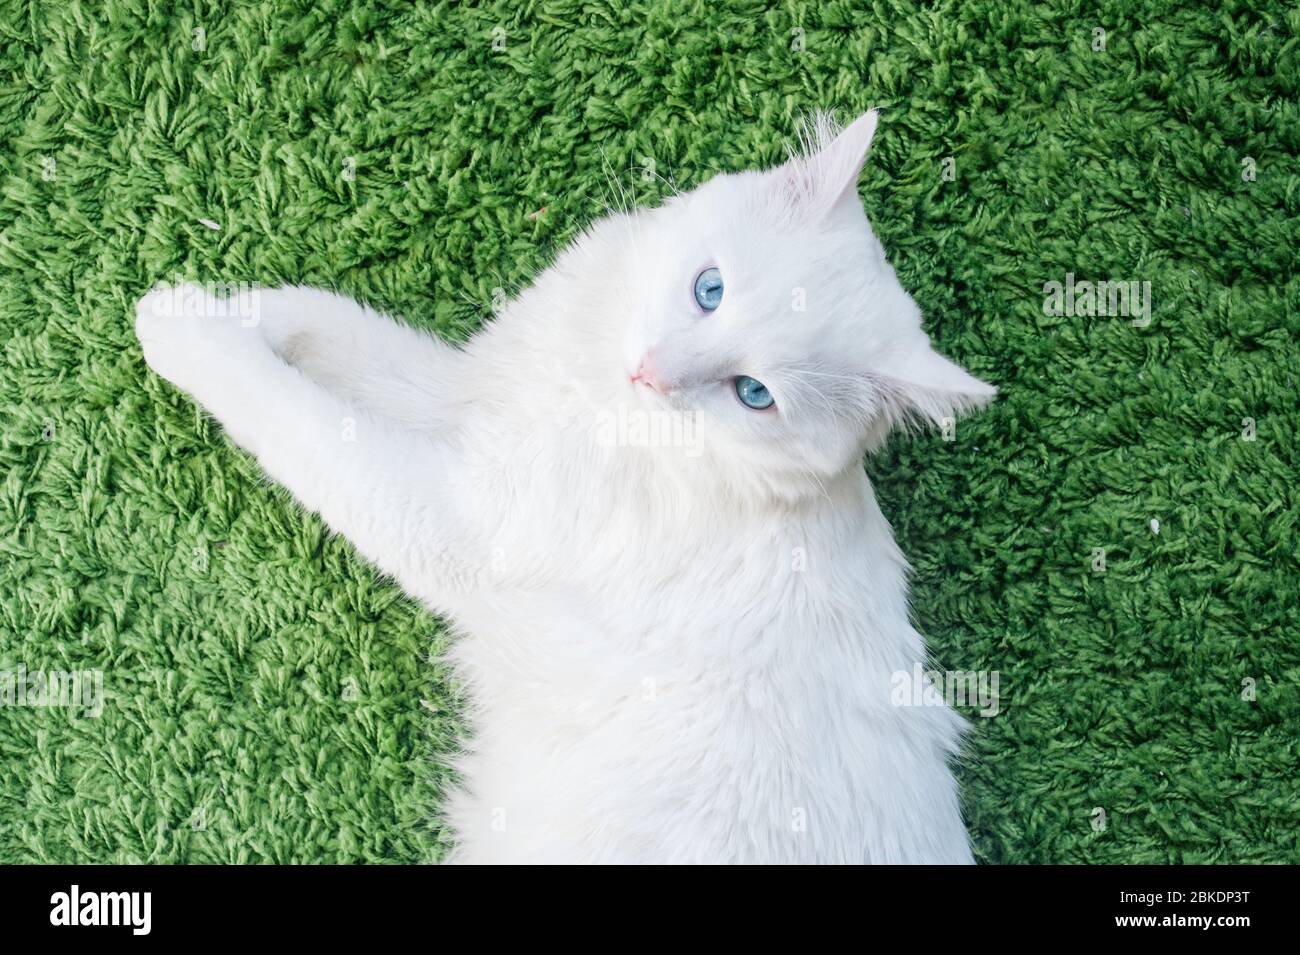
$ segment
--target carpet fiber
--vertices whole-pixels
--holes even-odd
[[[103,709],[0,705],[0,862],[430,861],[445,852],[437,806],[462,707],[437,658],[446,640],[437,623],[262,477],[185,398],[146,372],[131,330],[135,298],[164,279],[333,286],[460,340],[622,191],[645,204],[715,173],[778,161],[806,110],[885,108],[861,195],[940,349],[1002,389],[996,405],[951,432],[899,437],[867,467],[913,565],[915,615],[940,669],[998,673],[999,713],[974,724],[961,778],[977,855],[985,862],[1298,862],[1300,669],[1297,370],[1300,366],[1300,10],[1279,0],[1190,2],[654,2],[408,3],[6,0],[0,33],[0,673],[101,672]],[[1054,308],[1045,284],[1149,282],[1150,314],[1103,314],[1078,287]]]

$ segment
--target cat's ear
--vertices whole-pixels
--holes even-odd
[[[919,342],[892,362],[887,372],[872,374],[877,384],[902,411],[918,414],[940,426],[968,412],[986,406],[997,393],[997,388],[977,378],[933,349],[927,336],[921,334]]]
[[[824,210],[831,208],[842,199],[851,198],[854,204],[858,204],[857,183],[877,127],[878,110],[871,109],[841,129],[828,114],[818,113],[809,121],[801,138],[804,149],[776,170],[780,181],[795,205]]]

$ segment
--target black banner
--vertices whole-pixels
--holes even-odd
[[[874,928],[923,933],[928,945],[950,939],[985,944],[1024,929],[1044,930],[1049,938],[1086,939],[1100,937],[1184,942],[1195,936],[1226,945],[1283,932],[1294,919],[1282,906],[1290,900],[1293,868],[1074,867],[868,868],[830,872],[771,872],[762,874],[763,901],[743,899],[750,874],[710,872],[707,889],[689,884],[696,876],[673,875],[671,885],[656,891],[642,873],[625,888],[609,888],[602,899],[578,874],[575,888],[555,889],[563,875],[539,880],[526,873],[517,888],[502,883],[512,876],[495,872],[488,881],[476,869],[427,867],[0,867],[0,911],[9,943],[41,935],[42,940],[139,944],[199,940],[207,944],[247,940],[331,944],[368,941],[394,929],[423,933],[422,921],[437,923],[436,937],[459,928],[458,917],[499,910],[506,925],[588,922],[594,926],[619,916],[657,935],[665,919],[726,931],[745,931],[743,912],[769,923],[774,916],[797,932],[815,931],[819,916],[829,931],[841,933],[849,926],[867,938]]]

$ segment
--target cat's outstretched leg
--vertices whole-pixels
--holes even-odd
[[[257,328],[280,357],[348,403],[380,414],[407,428],[436,429],[455,419],[455,402],[450,399],[459,391],[452,385],[459,356],[456,349],[429,334],[401,324],[339,294],[315,288],[287,287],[272,289],[257,289],[245,294],[251,314],[242,319],[244,324]]]
[[[175,289],[157,289],[137,304],[136,331],[149,367],[189,395],[220,421],[230,439],[255,456],[266,473],[411,593],[442,609],[462,594],[491,585],[492,530],[482,518],[493,511],[482,499],[483,490],[451,451],[433,436],[406,429],[373,412],[356,408],[283,360],[260,330],[224,313],[214,298],[191,286],[180,296]]]

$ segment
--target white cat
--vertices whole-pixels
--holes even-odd
[[[267,472],[410,593],[455,623],[453,661],[473,703],[460,787],[445,808],[461,862],[972,862],[950,765],[964,724],[951,708],[891,704],[891,676],[924,660],[924,641],[909,623],[905,561],[875,500],[861,461],[892,426],[913,414],[936,421],[988,402],[995,390],[931,350],[917,306],[901,287],[863,213],[856,182],[878,119],[872,110],[841,131],[819,117],[806,151],[773,170],[719,176],[655,209],[609,216],[596,224],[462,349],[323,291],[294,287],[258,293],[259,321],[241,320],[197,286],[154,290],[139,303],[136,329],[150,368],[195,398]]]

